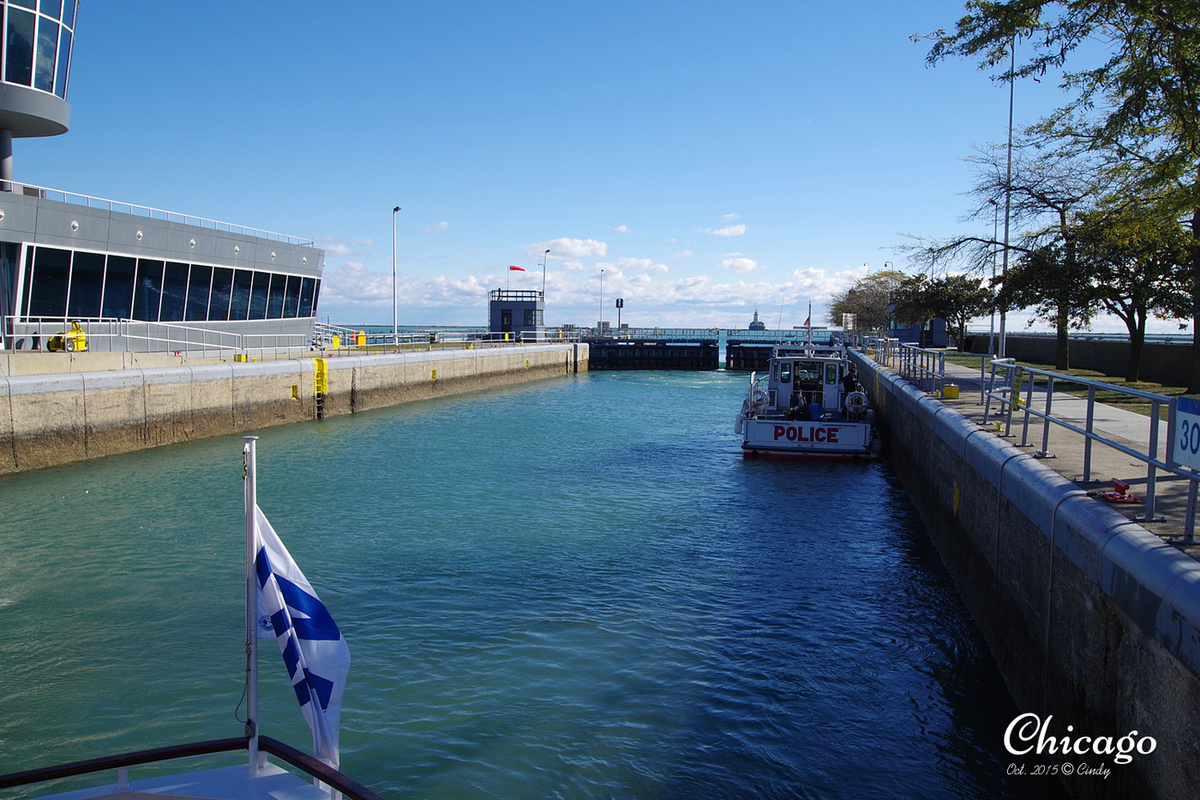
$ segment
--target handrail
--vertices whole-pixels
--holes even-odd
[[[105,771],[166,761],[248,749],[249,739],[242,736],[162,747],[38,768],[0,776],[0,789],[10,788]],[[381,796],[335,769],[293,747],[271,737],[260,736],[258,742],[260,750],[275,756],[308,775],[325,783],[353,800],[384,800]]]
[[[4,181],[5,191],[89,207],[103,208],[112,211],[185,224],[303,246],[314,247],[316,241],[274,232],[146,206],[118,201],[15,181]]]
[[[1027,446],[1030,416],[1043,421],[1042,449],[1034,456],[1047,457],[1050,423],[1084,437],[1083,483],[1091,480],[1091,453],[1093,443],[1099,443],[1147,464],[1147,480],[1143,520],[1155,519],[1155,495],[1157,471],[1161,470],[1195,482],[1200,476],[1192,469],[1174,461],[1175,420],[1177,411],[1177,398],[1016,364],[1013,358],[991,360],[991,373],[984,412],[985,424],[990,414],[992,399],[1000,404],[1005,420],[1005,435],[1010,435],[1014,409],[1023,408],[1023,432],[1021,446]],[[1149,401],[1151,407],[1148,422],[1148,438],[1145,452],[1098,433],[1094,429],[1097,388]],[[1083,428],[1070,419],[1054,415],[1052,408],[1055,380],[1084,386],[1088,389]],[[1036,375],[1046,377],[1044,408],[1040,410],[1033,408],[1033,393]],[[1167,438],[1164,458],[1159,458],[1161,414],[1164,403],[1168,410]],[[1186,530],[1191,531],[1194,525],[1194,507],[1189,506]],[[1022,373],[1029,374],[1027,382]],[[998,381],[997,372],[1003,372]]]

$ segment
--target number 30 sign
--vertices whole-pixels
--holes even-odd
[[[1176,463],[1189,467],[1194,470],[1200,470],[1200,400],[1185,398],[1178,398],[1177,403],[1175,447],[1173,457]]]

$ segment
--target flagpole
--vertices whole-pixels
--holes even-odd
[[[244,441],[244,474],[245,538],[245,624],[247,667],[247,710],[246,733],[248,740],[249,762],[249,772],[252,777],[257,775],[259,759],[257,663],[257,577],[254,570],[255,514],[257,506],[256,477],[256,436],[245,436]]]

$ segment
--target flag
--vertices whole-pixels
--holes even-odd
[[[336,624],[260,509],[256,505],[254,533],[255,569],[258,581],[258,629],[260,638],[276,638],[303,714],[313,734],[313,752],[315,757],[336,768],[339,762],[338,737],[342,699],[349,668],[350,658],[348,647]]]
[[[806,317],[806,319],[803,326],[806,327],[810,327],[811,319],[811,313],[807,319]]]
[[[525,271],[525,268],[518,266],[514,265],[510,265],[509,268],[510,271]]]

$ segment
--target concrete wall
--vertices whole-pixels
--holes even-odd
[[[1190,380],[1193,348],[1191,343],[1147,342],[1144,347],[1140,367],[1140,377],[1145,380],[1176,386],[1186,386]],[[1070,338],[1070,367],[1093,370],[1112,376],[1124,376],[1128,362],[1130,347],[1128,340],[1092,339],[1077,335]],[[1056,341],[1053,335],[1032,336],[1007,334],[1005,350],[1006,355],[1021,360],[1035,361],[1054,365],[1056,357]],[[986,353],[988,348],[988,335],[974,334],[971,341],[973,353]]]
[[[1063,782],[1077,797],[1192,797],[1200,783],[1200,565],[1013,446],[862,357],[855,356],[880,416],[879,425],[889,458],[903,479],[938,549],[987,640],[1021,712],[1053,715],[1051,734],[1119,738],[1133,731],[1154,737],[1156,749],[1124,766],[1098,755],[1050,756],[1044,763],[1107,764],[1113,771],[1108,779],[1076,777]],[[998,757],[1032,765],[1040,760],[1010,755],[996,742]]]
[[[0,475],[180,442],[381,407],[568,374],[587,369],[587,345],[538,345],[530,346],[337,358],[327,360],[329,389],[324,398],[316,395],[314,359],[139,368],[104,371],[0,377]]]

